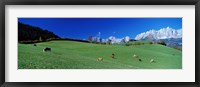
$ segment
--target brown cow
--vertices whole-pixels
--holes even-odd
[[[103,61],[103,58],[98,58],[97,61]]]

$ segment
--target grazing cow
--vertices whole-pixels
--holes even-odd
[[[138,56],[134,54],[132,57],[138,59],[139,61],[143,61],[139,58],[138,57]]]
[[[150,62],[151,63],[155,62],[154,59],[151,59]]]
[[[133,56],[134,58],[138,58],[138,56],[134,54]]]
[[[33,46],[37,46],[34,42]]]
[[[143,60],[139,59],[137,60],[141,61]]]
[[[103,61],[103,58],[98,58],[97,61]]]
[[[113,52],[110,57],[111,58],[115,58],[115,54]]]
[[[43,52],[52,51],[50,50],[52,49],[47,47],[43,49]]]

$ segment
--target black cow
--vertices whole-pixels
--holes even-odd
[[[33,46],[37,46],[34,42]]]
[[[43,49],[43,52],[52,51],[50,50],[52,49],[47,47]]]

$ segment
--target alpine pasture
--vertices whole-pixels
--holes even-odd
[[[123,45],[94,44],[74,41],[62,41],[52,40],[54,41],[36,43],[37,45],[38,46],[33,46],[33,44],[18,44],[18,69],[181,69],[182,67],[182,51],[172,48],[158,44],[152,44],[134,45],[126,46],[125,44]],[[46,52],[42,52],[45,47],[47,47],[51,48],[51,51]],[[133,57],[133,55],[137,55],[142,61],[138,61],[138,59]],[[110,58],[111,54],[115,54],[114,58]],[[98,58],[103,58],[103,60],[98,62]],[[154,62],[150,62],[153,58]]]

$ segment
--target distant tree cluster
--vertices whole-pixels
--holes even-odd
[[[145,44],[141,42],[137,42],[133,45],[143,45]]]
[[[125,46],[130,46],[134,44],[126,43],[125,42]]]
[[[134,45],[132,46],[136,45],[140,45],[149,44],[156,44],[158,43],[150,42],[146,43],[142,42],[137,42],[133,43],[125,43],[125,46],[129,46]],[[162,44],[164,44],[163,42]]]
[[[60,38],[60,37],[54,34],[54,33],[47,30],[44,30],[38,27],[36,27],[29,25],[18,22],[18,41],[21,42],[36,42],[47,41],[52,39],[56,39]]]
[[[165,46],[168,45],[163,41],[162,40],[159,42],[157,43]]]

